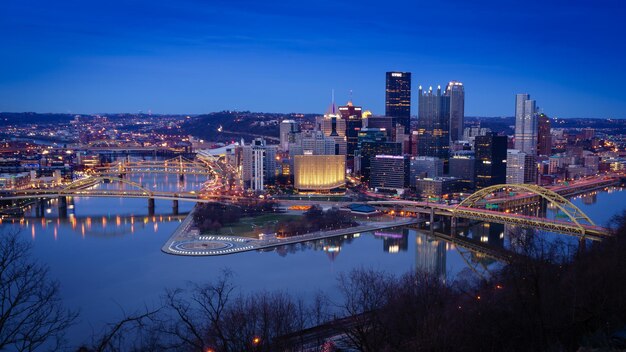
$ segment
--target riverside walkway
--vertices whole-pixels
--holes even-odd
[[[162,248],[162,251],[169,254],[185,256],[217,256],[271,248],[286,245],[357,233],[413,224],[420,221],[414,218],[399,218],[388,221],[373,221],[363,222],[354,227],[325,231],[319,231],[286,238],[279,238],[273,237],[265,239],[258,239],[247,237],[212,235],[200,235],[195,231],[191,229],[193,215],[192,211]]]

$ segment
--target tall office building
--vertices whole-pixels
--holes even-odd
[[[346,106],[340,106],[339,110],[341,117],[345,122],[346,152],[346,163],[348,169],[353,170],[354,168],[354,153],[358,145],[358,133],[363,126],[362,113],[362,107],[356,106],[353,105],[352,101],[349,101]]]
[[[504,184],[506,181],[506,168],[507,148],[508,140],[506,136],[498,136],[493,133],[482,136],[475,136],[475,156],[476,188],[482,188],[498,184]]]
[[[526,155],[525,153],[515,149],[507,149],[506,178],[506,184],[520,184],[524,183],[525,175],[526,159]]]
[[[447,86],[444,94],[449,97],[450,101],[449,116],[449,137],[451,142],[463,139],[464,125],[464,88],[463,83],[456,81],[450,81]]]
[[[400,143],[388,142],[386,131],[385,129],[364,128],[359,133],[359,140],[355,160],[356,170],[361,176],[364,181],[369,181],[371,168],[371,159],[377,155],[402,155],[402,146]]]
[[[317,119],[317,126],[325,135],[334,139],[336,144],[336,155],[347,155],[346,132],[346,120],[344,120],[338,112],[334,102],[333,101],[326,114]]]
[[[303,155],[336,155],[336,145],[335,140],[331,137],[325,136],[322,131],[315,131],[308,130],[296,133],[295,132],[293,142],[289,144],[290,156]]]
[[[272,146],[266,145],[265,140],[261,138],[255,138],[250,145],[245,145],[242,140],[241,151],[241,172],[242,178],[247,188],[257,191],[263,191],[265,184],[273,182],[276,176],[276,158],[277,146]]]
[[[377,155],[371,158],[371,172],[369,186],[374,189],[401,190],[407,188],[409,185],[409,156],[393,155]]]
[[[530,100],[530,94],[516,94],[515,119],[515,149],[525,153],[528,155],[537,156],[538,127],[537,110],[535,100]]]
[[[427,156],[436,157],[447,160],[449,156],[449,148],[450,142],[449,138],[450,104],[450,96],[441,95],[441,87],[438,87],[436,92],[433,92],[432,87],[426,92],[423,92],[420,85],[418,96],[419,100],[418,120],[417,131],[418,129],[417,150],[417,156]]]
[[[410,132],[411,95],[411,72],[386,72],[386,84],[385,115],[388,116],[397,118],[397,122],[404,126],[405,134],[409,134]]]
[[[298,123],[293,120],[283,120],[280,124],[280,146],[283,151],[288,151],[289,142],[293,143],[294,139],[294,134],[298,132],[299,128]]]
[[[552,137],[550,131],[551,127],[549,118],[545,114],[541,113],[538,118],[538,144],[537,151],[538,155],[547,156],[551,156],[552,142]]]

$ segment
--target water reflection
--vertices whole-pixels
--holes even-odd
[[[446,242],[422,233],[416,233],[416,250],[415,257],[416,255],[415,264],[416,270],[430,273],[435,275],[444,281],[446,277],[446,257],[447,249]]]

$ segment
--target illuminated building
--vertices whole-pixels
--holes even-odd
[[[296,121],[292,120],[283,120],[280,124],[280,146],[283,151],[287,151],[289,147],[289,143],[294,141],[294,134],[298,132],[299,127]]]
[[[346,147],[347,151],[346,157],[347,167],[352,170],[354,169],[354,154],[358,144],[358,133],[363,126],[362,113],[362,107],[354,106],[350,100],[347,105],[339,107],[339,111],[343,120],[345,121],[346,131],[345,129],[346,142],[347,146]]]
[[[449,102],[450,106],[449,111],[449,133],[450,141],[456,141],[462,139],[464,128],[464,88],[463,83],[455,81],[450,81],[447,86],[444,94],[449,97]]]
[[[519,184],[524,183],[525,165],[526,155],[527,154],[515,149],[507,149],[506,175],[506,184]]]
[[[506,136],[498,136],[493,133],[482,136],[475,136],[475,155],[476,187],[482,188],[498,184],[504,184],[506,180],[506,155],[508,140]]]
[[[473,152],[463,151],[459,151],[454,153],[451,157],[449,161],[449,176],[456,177],[473,182],[475,181],[475,160]]]
[[[416,190],[421,192],[422,196],[427,196],[440,197],[447,194],[465,192],[471,189],[472,185],[470,181],[461,179],[454,177],[435,177],[433,178],[424,178],[416,180]]]
[[[530,100],[530,94],[516,94],[515,119],[515,149],[525,153],[528,155],[534,156],[537,154],[538,128],[537,109],[535,100]]]
[[[294,134],[294,142],[289,144],[290,156],[309,154],[307,155],[332,155],[336,154],[335,139],[327,136],[321,131],[312,131],[304,131]]]
[[[538,142],[537,151],[538,155],[549,156],[551,155],[552,141],[552,137],[550,131],[550,121],[548,117],[544,114],[540,114],[538,118]]]
[[[335,107],[333,103],[332,108],[332,112],[327,113],[317,121],[319,130],[323,132],[325,136],[330,137],[334,139],[336,145],[336,149],[335,154],[342,155],[347,155],[346,128],[346,120],[343,120],[339,114],[335,113]]]
[[[386,129],[368,128],[364,128],[359,132],[358,143],[358,147],[355,158],[355,171],[359,173],[364,181],[369,181],[370,173],[370,168],[371,158],[377,155],[402,155],[402,146],[400,143],[390,142],[387,141]]]
[[[410,121],[411,99],[411,72],[386,72],[386,88],[385,111],[385,115],[388,116],[397,118],[397,122],[404,126],[405,134],[410,134]]]
[[[294,179],[295,177],[294,187],[301,191],[329,191],[335,189],[345,187],[345,155],[298,155],[294,157]]]
[[[264,185],[270,182],[274,182],[276,175],[276,158],[277,146],[272,146],[266,145],[265,140],[261,138],[255,138],[250,145],[245,145],[242,140],[241,153],[241,172],[242,178],[247,187],[253,190],[258,191],[264,190]]]
[[[431,88],[425,93],[420,86],[418,96],[419,100],[418,121],[417,131],[418,129],[417,152],[417,156],[428,156],[441,158],[447,161],[450,142],[449,138],[450,102],[450,96],[445,96],[441,94],[441,87],[438,87],[436,93]]]
[[[370,159],[371,163],[371,170],[369,187],[378,191],[379,189],[394,190],[398,193],[403,193],[403,190],[409,186],[409,156],[389,155],[377,155]]]

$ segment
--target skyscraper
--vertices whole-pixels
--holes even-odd
[[[397,118],[397,122],[404,126],[406,135],[410,133],[411,95],[411,72],[386,72],[386,84],[385,115],[388,116]]]
[[[526,154],[525,153],[515,149],[507,149],[506,178],[506,184],[520,184],[524,183],[525,175]]]
[[[359,133],[359,141],[355,159],[356,169],[364,181],[369,181],[371,168],[370,166],[371,159],[377,155],[402,155],[402,146],[400,143],[388,142],[386,131],[383,129],[363,128]]]
[[[530,94],[516,94],[515,121],[515,149],[532,156],[536,156],[537,152],[538,131],[537,112],[536,104],[535,100],[530,100]]]
[[[441,95],[441,87],[438,87],[436,93],[430,88],[427,92],[423,92],[420,85],[418,96],[419,100],[418,107],[418,123],[417,156],[429,156],[436,157],[447,160],[449,156],[449,148],[450,142],[449,138],[450,104],[450,96]]]
[[[538,155],[547,156],[551,156],[552,142],[552,138],[550,130],[551,127],[549,118],[545,114],[541,113],[538,118],[538,144],[537,151]]]
[[[463,83],[456,81],[450,81],[447,86],[444,94],[450,98],[450,107],[449,133],[450,141],[456,141],[462,139],[464,128],[464,88]]]
[[[362,127],[362,107],[352,105],[354,104],[350,100],[347,105],[338,107],[342,119],[345,120],[345,124],[346,150],[347,148],[346,158],[347,169],[353,170],[354,166],[354,153],[358,145],[358,133]]]
[[[294,139],[294,134],[298,132],[299,127],[297,122],[293,120],[283,120],[280,124],[280,146],[283,151],[287,151],[289,143],[293,143]]]
[[[506,169],[507,147],[508,140],[506,136],[498,136],[493,133],[482,136],[476,136],[475,140],[476,184],[476,188],[482,188],[498,184],[504,184],[506,180]]]

